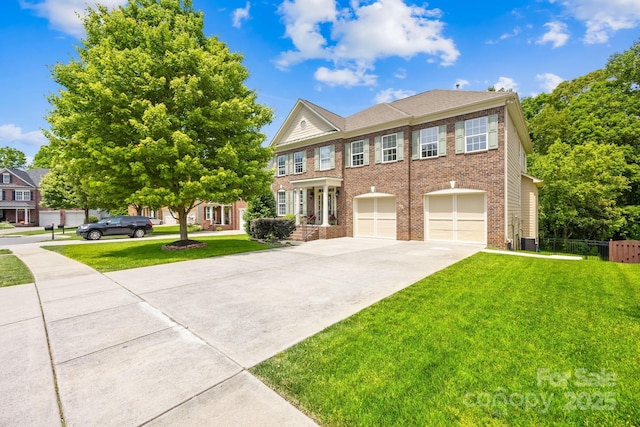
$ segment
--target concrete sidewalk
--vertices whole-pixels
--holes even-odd
[[[0,407],[0,425],[57,425],[63,419],[66,425],[235,425],[250,426],[315,425],[312,421],[245,370],[303,339],[438,270],[482,249],[478,247],[346,238],[312,242],[293,247],[100,274],[86,266],[35,245],[21,245],[10,248],[33,270],[35,284],[0,289],[0,391],[6,399]]]

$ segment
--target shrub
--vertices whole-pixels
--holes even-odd
[[[251,221],[258,218],[272,218],[276,217],[276,206],[274,197],[272,193],[268,193],[257,196],[248,203],[248,207],[244,214],[245,226],[245,230],[247,234],[252,235],[250,227]]]
[[[285,218],[258,218],[251,220],[250,226],[250,234],[253,238],[265,240],[283,240],[290,236],[293,231],[296,227],[294,220]]]
[[[88,220],[89,223],[96,223],[100,220],[99,219],[97,216],[93,215],[89,215]]]
[[[11,229],[15,227],[8,222],[0,222],[0,229]]]

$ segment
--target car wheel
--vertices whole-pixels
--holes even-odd
[[[134,231],[134,237],[140,238],[145,236],[145,230],[140,228],[139,228]]]
[[[88,240],[99,240],[102,236],[101,232],[97,230],[93,230],[91,231],[90,231],[87,237],[88,237]]]

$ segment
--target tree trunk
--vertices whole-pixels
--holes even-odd
[[[84,218],[85,224],[87,224],[89,223],[89,208],[84,207],[84,212],[85,220]]]
[[[184,241],[188,240],[187,219],[187,212],[182,211],[178,213],[178,220],[180,228],[180,240]]]

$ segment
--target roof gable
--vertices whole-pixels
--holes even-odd
[[[0,184],[3,184],[5,186],[9,185],[14,186],[25,186],[36,187],[33,181],[27,172],[19,169],[13,168],[2,168],[0,171],[0,175],[7,173],[11,174],[13,176],[11,184],[4,184],[0,178]]]
[[[340,132],[343,118],[304,100],[299,100],[289,115],[272,141],[272,146],[279,146],[332,133]]]

